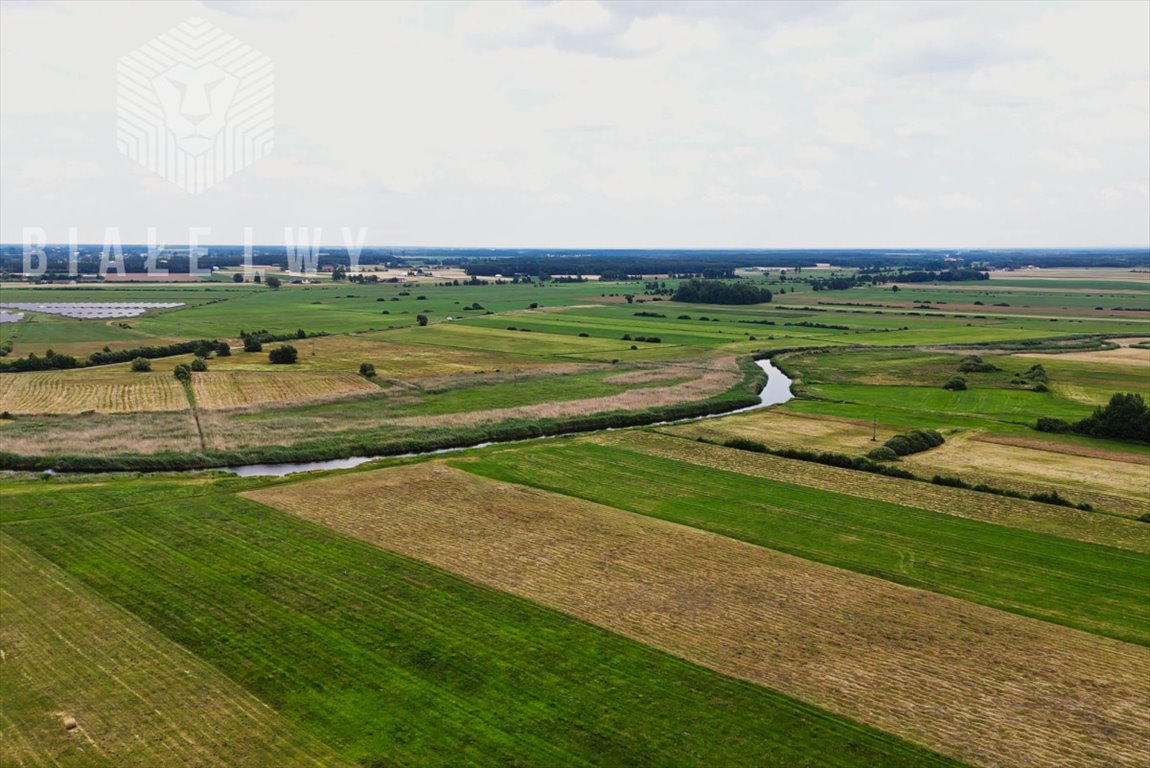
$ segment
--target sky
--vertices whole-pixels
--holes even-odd
[[[0,2],[0,241],[20,243],[26,227],[41,227],[51,242],[66,242],[73,226],[82,242],[102,242],[111,226],[124,242],[144,242],[151,226],[164,243],[187,243],[189,227],[204,227],[203,243],[239,243],[247,226],[257,243],[283,243],[285,227],[322,227],[324,244],[341,242],[340,228],[365,229],[367,245],[592,248],[921,248],[1146,246],[1150,234],[1150,3],[880,3],[530,2],[405,4],[394,2],[30,2]],[[116,145],[116,80],[118,59],[191,17],[200,17],[270,57],[275,69],[275,146],[271,153],[200,194],[192,195],[121,154]]]

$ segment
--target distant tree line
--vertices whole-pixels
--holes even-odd
[[[772,301],[772,291],[747,282],[729,282],[718,280],[692,278],[680,284],[671,299],[680,302],[728,305],[743,305],[765,303]]]

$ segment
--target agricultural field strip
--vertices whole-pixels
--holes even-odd
[[[351,372],[291,371],[208,371],[192,375],[192,386],[198,406],[207,409],[226,409],[268,404],[294,404],[324,400],[332,400],[359,395],[379,393],[379,387],[370,380]]]
[[[390,763],[432,765],[580,765],[599,764],[792,766],[818,746],[829,765],[865,768],[954,764],[913,745],[758,687],[740,683],[520,599],[464,582],[440,571],[235,496],[217,494],[192,508],[160,502],[147,509],[9,527],[20,539],[244,685],[297,726],[336,747],[356,764]]]
[[[568,400],[552,400],[526,405],[451,413],[400,417],[388,420],[395,425],[423,427],[485,423],[524,418],[533,419],[577,416],[621,410],[631,410],[677,404],[719,395],[735,386],[743,376],[732,358],[712,358],[712,363],[696,377],[680,383],[651,382],[633,385],[619,393]]]
[[[1150,511],[1150,474],[1144,467],[1150,466],[1150,455],[1069,444],[1048,439],[1030,439],[1015,435],[991,435],[964,424],[969,430],[951,431],[943,448],[902,458],[908,469],[928,481],[933,475],[959,476],[972,485],[980,482],[1032,493],[1055,489],[1079,502],[1090,502],[1097,511],[1133,518]],[[748,439],[776,449],[800,446],[805,449],[860,456],[875,448],[872,433],[876,430],[879,444],[900,430],[881,424],[874,430],[874,422],[798,412],[789,409],[770,409],[662,428],[660,432],[723,443],[732,438]]]
[[[142,373],[69,371],[65,372],[33,372],[0,374],[0,409],[19,414],[71,414],[93,411],[127,413],[155,411],[178,411],[188,409],[187,401],[180,383],[167,373]]]
[[[467,471],[504,481],[524,484],[707,530],[803,558],[1134,643],[1150,645],[1150,606],[1145,599],[1145,585],[1130,575],[1145,572],[1150,560],[1143,554],[968,519],[761,478],[581,440],[544,445],[512,446],[470,455],[466,462]]]
[[[343,765],[333,753],[286,723],[268,707],[208,665],[133,616],[108,603],[20,543],[0,532],[0,559],[4,564],[4,577],[0,591],[0,647],[4,652],[3,724],[0,728],[0,763],[25,766],[220,766],[224,768],[274,765]],[[64,729],[63,717],[73,717],[77,727],[70,732]]]
[[[1141,765],[1150,733],[1150,650],[821,565],[714,534],[527,487],[489,480],[434,462],[273,487],[242,494],[399,553],[557,609],[729,675],[766,685],[963,759],[990,766]]]
[[[929,477],[933,474],[951,474],[972,480],[979,478],[992,478],[990,484],[1000,483],[999,478],[1045,489],[1056,488],[1077,502],[1086,500],[1108,513],[1136,517],[1150,510],[1150,468],[1144,462],[1107,460],[1065,452],[998,443],[993,440],[982,440],[977,436],[957,435],[938,448],[905,457],[900,462],[906,469],[921,477]]]
[[[1112,547],[1150,555],[1150,526],[1118,516],[1088,512],[961,489],[910,481],[762,454],[757,454],[696,442],[676,433],[675,429],[660,428],[655,431],[630,431],[624,435],[595,436],[588,439],[607,445],[614,445],[646,454],[857,497],[911,506],[919,509]]]

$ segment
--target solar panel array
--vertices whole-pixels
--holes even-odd
[[[68,302],[64,303],[0,303],[0,309],[29,311],[62,316],[77,319],[109,319],[135,317],[143,314],[152,309],[169,309],[184,306],[182,302],[107,302],[103,303],[87,302]],[[16,322],[19,318],[8,320],[9,313],[5,313],[4,322]]]

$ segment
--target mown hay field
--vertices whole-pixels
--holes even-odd
[[[92,411],[103,413],[129,413],[184,410],[189,407],[185,393],[179,382],[168,372],[137,373],[96,369],[80,369],[63,371],[8,373],[0,375],[0,411],[6,410],[14,414],[74,414]]]
[[[520,595],[730,675],[767,685],[962,759],[989,766],[1138,766],[1143,762],[1150,731],[1150,650],[833,568],[716,535],[568,497],[478,477],[436,462],[261,489],[247,496],[489,586]]]
[[[703,529],[823,563],[1132,642],[1150,644],[1150,605],[1145,598],[1147,585],[1130,575],[1150,571],[1150,558],[1145,554],[918,508],[913,493],[934,487],[907,480],[902,504],[802,485],[809,462],[789,461],[791,476],[777,480],[655,455],[623,445],[598,444],[599,437],[505,447],[450,460],[476,474],[553,491]],[[1146,527],[1143,523],[1111,517],[1119,525]]]
[[[821,762],[835,768],[902,768],[958,765],[936,753],[784,695],[715,673],[625,638],[234,495],[230,491],[251,481],[216,480],[207,488],[171,480],[173,498],[161,499],[162,481],[124,479],[61,491],[74,497],[68,508],[95,512],[7,523],[3,530],[115,606],[114,615],[144,622],[242,686],[289,724],[253,723],[251,733],[233,736],[225,719],[219,728],[234,754],[280,736],[319,739],[352,765],[487,766],[733,766],[790,768],[819,753]],[[213,718],[213,700],[187,688],[197,683],[194,674],[186,684],[172,684],[169,732],[154,736],[159,742]],[[52,653],[85,661],[66,641],[101,629],[102,618],[80,612],[60,615],[62,640],[44,638]],[[151,647],[141,643],[124,662],[123,680],[152,669]],[[37,687],[6,675],[2,702],[36,695]],[[105,713],[98,701],[83,709],[83,724],[116,716],[114,697]],[[197,669],[164,656],[162,647],[155,657],[178,676]],[[6,631],[25,633],[37,617],[22,615],[5,624]],[[118,764],[134,766],[196,765],[176,758]],[[123,486],[139,488],[151,503],[132,503]],[[40,584],[13,570],[26,592],[34,595]],[[265,760],[268,767],[307,764],[289,758]]]
[[[0,763],[11,766],[69,768],[170,766],[232,768],[279,766],[349,766],[324,746],[284,720],[240,686],[145,623],[109,603],[23,545],[0,532],[0,556],[4,576],[0,584],[0,668],[3,672],[0,725]]]
[[[290,405],[380,392],[378,386],[356,373],[344,372],[270,371],[209,371],[193,374],[192,385],[198,406],[207,409],[226,409],[268,404]]]
[[[971,482],[988,482],[993,485],[1009,485],[1035,489],[1055,487],[1069,497],[1090,503],[1102,509],[1136,516],[1150,511],[1150,457],[1134,454],[1124,455],[1111,453],[1109,459],[1098,455],[1079,455],[1062,451],[983,440],[976,434],[950,437],[946,444],[935,449],[903,458],[899,464],[915,474],[928,477],[935,473],[957,475]]]

